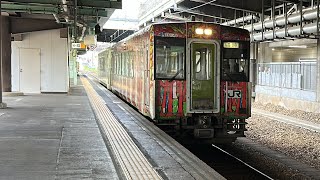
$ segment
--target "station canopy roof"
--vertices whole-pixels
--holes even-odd
[[[271,16],[271,10],[273,6],[277,8],[284,5],[299,6],[300,4],[305,7],[309,7],[312,3],[317,2],[312,0],[7,0],[1,2],[3,15],[8,15],[12,17],[50,19],[63,24],[67,24],[73,21],[75,12],[74,4],[78,4],[77,16],[78,22],[90,27],[94,27],[98,22],[104,29],[98,37],[99,41],[111,42],[116,42],[149,24],[155,22],[178,21],[188,21],[192,20],[205,21],[219,23],[226,23],[233,20],[249,16],[251,17],[262,16],[262,10],[265,17]]]
[[[261,17],[263,10],[264,12],[264,18],[270,17],[272,12],[273,2],[277,13],[281,13],[281,7],[286,4],[289,7],[296,7],[298,10],[300,3],[304,7],[309,7],[313,1],[309,0],[234,0],[158,0],[123,0],[123,7],[122,16],[118,16],[115,18],[111,17],[109,21],[113,19],[112,23],[107,23],[104,27],[105,29],[102,34],[101,40],[109,42],[110,41],[116,42],[125,36],[131,34],[133,30],[142,28],[152,23],[157,22],[177,21],[177,22],[194,20],[198,21],[213,22],[221,24],[245,17],[249,17],[249,19],[256,17]],[[129,8],[131,10],[138,7],[131,4],[126,8],[126,4],[129,2],[139,4],[138,11],[138,22],[134,17],[136,16],[128,16],[127,12]],[[121,23],[129,24],[129,27],[125,28],[121,28],[117,31],[111,26],[117,24]],[[118,34],[123,37],[117,37]],[[124,31],[128,34],[123,34]],[[245,25],[244,21],[243,25]]]
[[[57,21],[55,23],[63,26],[72,25],[72,24],[77,16],[77,25],[89,27],[94,27],[99,23],[102,28],[105,23],[111,16],[115,9],[122,9],[122,0],[1,0],[1,14],[4,16],[8,16],[13,19],[17,19],[18,18],[28,20],[48,20]]]

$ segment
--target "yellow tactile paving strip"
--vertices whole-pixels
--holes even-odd
[[[119,163],[126,178],[129,179],[138,179],[140,180],[145,179],[149,180],[154,179],[162,179],[161,177],[155,170],[143,154],[139,149],[125,130],[121,125],[115,118],[111,112],[106,105],[104,101],[93,88],[89,82],[86,78],[80,77],[83,84],[95,113],[101,124],[111,145],[111,150],[115,153],[115,157]]]

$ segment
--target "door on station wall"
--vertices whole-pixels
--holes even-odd
[[[24,93],[40,93],[40,49],[21,49],[23,48],[19,49],[20,65],[20,70],[19,68],[20,76],[20,91]]]

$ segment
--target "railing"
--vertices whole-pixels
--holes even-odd
[[[317,85],[317,66],[316,62],[299,62],[295,63],[293,62],[291,63],[262,63],[258,64],[258,72],[257,77],[258,75],[257,85],[274,87],[294,89],[297,89],[309,91],[316,91]]]

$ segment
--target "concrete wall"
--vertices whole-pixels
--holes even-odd
[[[299,59],[316,59],[317,57],[317,48],[315,47],[311,47],[313,48],[292,48],[288,49],[282,48],[272,48],[272,62],[299,62]]]
[[[283,62],[299,62],[299,59],[305,59],[307,58],[312,59],[316,59],[317,57],[317,41],[312,39],[311,40],[307,39],[299,39],[297,40],[290,40],[277,42],[267,43],[260,43],[259,46],[258,59],[259,59],[258,63]],[[308,45],[308,47],[306,48],[291,48],[288,46],[305,46]]]
[[[38,48],[41,52],[40,56],[41,66],[41,92],[68,92],[68,57],[67,38],[60,38],[60,29],[52,30],[41,31],[24,34],[23,41],[13,41],[12,44],[12,91],[19,91],[20,78],[19,75],[19,48]]]
[[[258,47],[258,63],[267,63],[272,62],[272,48],[269,47],[269,43],[260,43]]]
[[[280,106],[285,108],[288,109],[294,110],[295,109],[309,112],[320,113],[320,103],[311,101],[302,100],[284,97],[273,95],[269,95],[261,93],[257,93],[256,96],[255,101],[262,102],[260,103],[266,104],[270,103],[271,104]]]
[[[256,101],[266,104],[269,103],[287,108],[288,109],[297,109],[305,111],[320,113],[320,68],[318,68],[318,73],[313,73],[316,78],[317,76],[317,87],[315,91],[306,91],[298,89],[292,89],[275,87],[265,86],[256,86]],[[257,46],[259,47],[258,54],[258,63],[283,62],[298,62],[300,58],[305,59],[318,59],[318,67],[320,67],[320,44],[317,40],[313,39],[298,39],[296,40],[291,40],[268,43],[261,43]],[[290,48],[287,46],[306,46],[307,44],[308,48]]]

